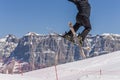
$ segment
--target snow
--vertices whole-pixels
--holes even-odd
[[[53,33],[50,33],[50,35],[54,35],[53,36],[57,34]]]
[[[34,32],[29,32],[24,36],[36,35],[38,36],[41,35]]]
[[[57,68],[58,80],[120,80],[120,51],[119,51],[99,56],[93,58],[89,58],[84,60],[78,61],[73,62],[60,65],[57,66]],[[15,75],[16,74],[11,75],[5,74],[0,74],[0,80],[9,80],[7,79],[12,80],[56,80],[55,66],[52,66],[54,67],[44,68],[45,69],[30,71],[32,72],[23,73],[23,75],[19,74]]]
[[[6,38],[2,38],[1,37],[0,42],[5,42],[6,40]]]
[[[29,76],[16,75],[12,75],[4,74],[0,74],[0,80],[39,80],[39,78],[36,78],[31,76],[27,77]]]
[[[109,39],[112,40],[119,40],[120,34],[107,33],[105,33],[101,35],[104,36],[104,37]],[[116,38],[114,38],[115,36]],[[117,37],[118,37],[119,38],[117,38]]]
[[[113,36],[120,37],[120,34],[116,34],[110,33],[105,33],[101,35],[104,36]]]

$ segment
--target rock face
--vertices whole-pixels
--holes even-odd
[[[77,46],[66,40],[54,34],[46,35],[42,35],[35,33],[34,33],[31,32],[22,37],[23,38],[18,39],[14,37],[10,37],[10,35],[8,38],[0,39],[0,44],[2,44],[2,46],[0,49],[0,53],[3,57],[3,54],[7,54],[11,55],[8,57],[10,58],[14,57],[16,59],[24,62],[28,62],[29,64],[29,69],[27,70],[32,70],[45,67],[51,66],[55,64],[55,62],[58,64],[62,64],[64,63],[73,61],[78,60],[81,58],[79,54],[79,50],[78,46]],[[95,35],[97,36],[88,35],[83,46],[85,47],[87,44],[90,48],[90,50],[89,51],[85,50],[87,57],[91,57],[100,55],[115,51],[120,50],[120,35],[114,34],[104,34],[100,35]],[[9,50],[9,52],[6,51]]]
[[[14,51],[13,51],[11,55],[20,60],[28,62],[33,66],[31,68],[33,69],[37,67],[39,68],[44,65],[45,67],[54,65],[56,60],[54,59],[56,58],[59,60],[57,61],[59,64],[68,62],[73,61],[74,61],[74,45],[60,37],[55,35],[38,35],[34,33],[29,34],[31,35],[27,35],[23,37],[20,39],[18,44]]]
[[[4,37],[5,38],[0,38],[0,60],[3,56],[7,57],[10,56],[10,55],[15,48],[16,48],[19,41],[19,39],[16,39],[18,38],[13,35],[10,34]]]
[[[88,56],[94,56],[104,54],[111,52],[117,51],[120,50],[120,35],[114,34],[103,34],[101,35],[97,35],[93,37],[89,37],[89,40],[91,41],[89,41],[91,45],[91,52],[89,53],[90,55]]]

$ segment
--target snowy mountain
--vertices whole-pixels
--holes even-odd
[[[7,57],[10,56],[11,52],[16,48],[19,40],[18,41],[17,37],[11,34],[8,35],[3,38],[0,38],[0,60],[2,57],[3,56]]]
[[[4,56],[11,58],[13,57],[19,61],[25,62],[29,64],[27,64],[28,71],[36,69],[48,67],[53,66],[57,55],[58,57],[58,63],[61,64],[69,62],[74,62],[72,61],[80,60],[81,58],[81,56],[79,54],[79,50],[78,46],[77,46],[66,40],[62,38],[55,34],[43,35],[32,32],[30,32],[23,36],[23,37],[18,39],[14,36],[13,35],[9,35],[4,38],[1,38],[0,41],[0,56],[1,58]],[[96,36],[90,35],[88,35],[83,46],[85,47],[87,45],[91,48],[90,51],[87,51],[85,50],[87,57],[92,57],[100,55],[109,53],[120,50],[120,35],[116,34],[112,34],[104,33],[106,34],[98,35],[94,35]],[[26,69],[26,66],[23,67]],[[24,69],[23,70],[24,72]]]
[[[12,80],[57,80],[56,75],[56,70],[57,68],[57,72],[58,80],[120,80],[120,66],[119,68],[120,64],[120,51],[117,51],[109,54],[107,54],[103,55],[92,58],[90,58],[83,60],[72,62],[56,66],[56,69],[55,66],[54,66],[47,68],[42,69],[29,72],[17,75],[13,74],[13,75],[4,74],[0,74],[0,79],[3,80],[9,80],[7,79]]]
[[[97,35],[93,37],[89,37],[89,42],[91,42],[91,48],[92,48],[90,53],[90,57],[91,56],[99,55],[112,52],[120,50],[120,35],[116,34],[113,34],[105,33],[101,35]]]

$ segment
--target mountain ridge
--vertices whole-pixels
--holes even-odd
[[[58,63],[60,64],[64,64],[64,63],[76,61],[81,59],[81,57],[79,54],[79,47],[64,39],[55,34],[51,33],[53,34],[44,35],[38,34],[34,32],[29,32],[29,33],[25,35],[21,38],[19,38],[19,39],[10,35],[5,38],[1,38],[0,41],[1,46],[0,47],[0,55],[1,60],[3,58],[5,59],[9,57],[10,58],[14,57],[15,59],[20,60],[24,62],[28,62],[31,66],[32,64],[31,70],[36,69],[43,68],[43,66],[44,64],[44,67],[48,67],[54,65],[55,60],[55,56],[58,56]],[[97,35],[91,36],[93,35],[88,35],[87,38],[86,38],[83,46],[85,47],[87,44],[91,49],[90,51],[84,50],[87,57],[92,57],[100,55],[105,54],[116,51],[120,50],[120,36],[117,34],[106,33],[101,35]]]

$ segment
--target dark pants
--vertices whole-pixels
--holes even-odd
[[[82,40],[83,42],[85,38],[90,31],[91,30],[91,26],[89,18],[85,16],[81,15],[78,13],[76,17],[76,22],[73,27],[74,27],[75,32],[77,32],[80,27],[84,26],[84,30],[80,33],[82,34],[77,35],[80,36],[82,37]],[[70,31],[66,34],[71,35],[72,35],[72,32]]]

